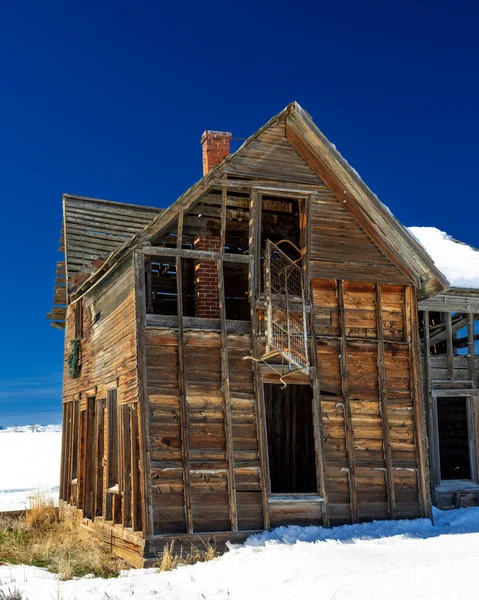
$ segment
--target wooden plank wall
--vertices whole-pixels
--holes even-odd
[[[75,304],[68,306],[66,322],[65,361],[63,392],[64,422],[61,480],[61,498],[85,510],[85,515],[92,519],[109,520],[138,531],[142,529],[141,509],[142,479],[140,475],[140,445],[138,419],[138,376],[136,326],[136,312],[133,265],[129,262],[122,265],[80,300],[83,309],[77,310]],[[68,360],[72,341],[81,330],[81,369],[79,378],[72,378],[69,373]],[[117,389],[118,415],[114,432],[110,430],[110,418],[107,400],[109,390]],[[116,493],[107,492],[109,463],[112,459],[119,462],[118,470],[120,476]],[[117,441],[118,454],[111,457],[108,448],[114,437]],[[75,315],[82,315],[82,327],[75,326]],[[77,482],[72,484],[75,474]]]
[[[228,429],[225,425],[225,397],[221,379],[221,335],[217,332],[184,331],[184,378],[185,402],[182,406],[180,374],[178,359],[178,332],[148,327],[146,333],[147,390],[150,415],[150,433],[154,534],[186,533],[189,528],[189,517],[187,509],[187,496],[191,499],[191,532],[208,532],[231,531],[234,526],[232,519],[227,441]],[[251,336],[228,334],[227,339],[231,405],[231,441],[238,530],[262,529],[263,519],[259,471],[259,459],[256,422],[256,407],[251,366],[243,357],[251,353]],[[187,444],[187,453],[182,452],[182,443]],[[182,410],[186,427],[182,428]]]
[[[413,371],[412,342],[409,333],[412,321],[412,308],[407,300],[411,290],[404,286],[323,279],[313,279],[313,296],[317,345],[317,365],[320,389],[329,518],[332,525],[346,522],[393,517],[412,518],[426,513],[427,507],[423,497],[424,487],[422,483],[424,463],[420,455],[420,424],[416,423],[417,408],[422,409],[416,390],[417,377]]]
[[[323,191],[313,194],[311,204],[311,246],[310,250],[311,270],[311,277],[318,277],[402,284],[410,283],[406,277],[398,269],[377,247],[363,230],[353,217],[335,197],[332,192],[325,187]]]

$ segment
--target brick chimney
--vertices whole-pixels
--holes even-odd
[[[206,130],[204,131],[201,139],[203,159],[203,175],[205,175],[215,166],[223,161],[230,153],[230,142],[233,135],[229,132],[222,132]]]
[[[195,265],[195,312],[197,317],[217,319],[220,317],[219,302],[219,286],[217,262],[209,260],[196,260]],[[205,130],[201,138],[203,161],[203,175],[207,174],[212,168],[223,161],[230,153],[230,142],[232,134],[228,132],[221,132]],[[220,236],[198,236],[194,242],[194,248],[198,250],[222,252]]]

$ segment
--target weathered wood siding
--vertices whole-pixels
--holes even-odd
[[[66,323],[64,384],[63,389],[64,415],[61,498],[67,502],[73,502],[87,517],[103,519],[138,530],[142,528],[140,460],[140,430],[138,403],[138,372],[134,272],[131,262],[122,265],[81,299],[82,310],[75,310],[75,304],[68,307]],[[74,320],[82,314],[81,355],[81,370],[78,378],[72,378],[69,373],[68,361],[71,349],[71,342],[79,332]],[[109,461],[119,461],[118,493],[107,493]],[[118,410],[113,431],[107,401],[109,390],[116,390]],[[109,456],[109,441],[116,437],[117,456]],[[75,472],[77,483],[71,483]]]
[[[381,252],[348,211],[325,185],[324,190],[312,195],[311,202],[311,245],[310,252],[312,277],[345,279],[352,280],[401,284],[406,284],[410,283],[403,273]]]
[[[184,331],[184,381],[185,397],[183,401],[178,349],[178,332],[148,327],[146,331],[147,390],[150,415],[150,431],[154,534],[181,533],[188,531],[190,518],[192,532],[228,531],[232,529],[232,518],[229,494],[230,486],[234,486],[237,511],[237,525],[239,530],[257,529],[262,527],[263,520],[259,471],[259,460],[256,421],[256,407],[251,364],[241,359],[251,352],[251,337],[243,335],[227,335],[228,347],[232,426],[231,437],[234,481],[230,480],[227,448],[228,436],[225,420],[225,396],[222,384],[221,352],[221,335],[217,332]],[[188,504],[191,508],[189,517]]]
[[[277,122],[261,133],[245,147],[242,153],[235,156],[230,162],[225,165],[225,172],[232,175],[241,175],[247,177],[268,178],[316,185],[321,184],[321,180],[308,165],[306,161],[299,155],[286,138],[286,118],[282,117]]]
[[[331,524],[361,520],[395,517],[411,518],[421,516],[427,508],[421,495],[425,491],[421,488],[424,469],[419,453],[421,425],[416,422],[418,412],[422,411],[422,403],[417,391],[417,375],[413,367],[412,310],[408,297],[413,290],[404,286],[323,279],[313,279],[313,295],[317,341],[317,359],[323,428],[327,494]]]

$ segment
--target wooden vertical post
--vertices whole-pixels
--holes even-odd
[[[134,531],[137,531],[141,529],[141,508],[140,495],[139,466],[139,441],[138,420],[140,412],[138,410],[138,404],[132,404],[130,410],[131,443],[132,443],[131,461],[132,467],[132,526]]]
[[[140,449],[141,453],[140,462],[142,468],[141,479],[142,530],[146,538],[154,534],[153,516],[153,502],[151,480],[150,435],[150,425],[147,387],[145,330],[146,324],[146,306],[145,291],[144,258],[141,252],[134,252],[136,311],[136,325],[137,351],[139,403],[140,416],[139,421]]]
[[[219,298],[221,333],[221,364],[222,388],[224,399],[224,418],[226,449],[228,468],[228,478],[229,506],[231,525],[232,531],[238,531],[238,525],[234,459],[232,425],[229,365],[228,342],[226,324],[225,289],[224,283],[223,260],[217,260],[218,276]],[[221,220],[221,251],[223,254],[226,235],[226,212],[227,188],[223,186],[222,191]]]
[[[468,313],[467,317],[468,339],[468,368],[469,372],[468,377],[472,382],[472,387],[476,388],[475,377],[475,351],[474,328],[474,313]]]
[[[418,478],[419,496],[423,517],[432,518],[432,513],[428,475],[428,461],[426,449],[426,436],[424,416],[424,403],[421,391],[421,377],[420,368],[418,310],[416,294],[416,290],[410,286],[405,286],[404,303],[405,340],[409,342],[409,353],[411,376],[411,392],[415,423],[416,445],[418,457]]]
[[[454,363],[453,340],[452,328],[451,317],[451,313],[447,311],[446,316],[446,333],[447,355],[447,359],[448,379],[453,381],[454,377]]]
[[[344,281],[338,280],[338,304],[339,314],[340,346],[341,350],[340,363],[342,392],[344,399],[344,415],[346,435],[346,446],[348,457],[349,473],[350,500],[352,521],[356,524],[359,520],[359,516],[357,496],[356,470],[355,466],[354,447],[354,436],[352,426],[352,418],[349,387],[349,378],[347,352],[346,327],[345,322],[344,295]]]
[[[321,401],[321,384],[319,374],[317,352],[317,338],[315,328],[315,319],[311,277],[310,278],[311,221],[311,196],[305,199],[302,213],[301,242],[303,253],[303,263],[304,287],[306,295],[306,300],[310,306],[311,357],[310,378],[313,391],[313,416],[316,462],[316,474],[319,494],[324,498],[322,506],[322,516],[323,526],[330,527],[329,507],[324,449],[324,440]]]
[[[379,398],[379,405],[382,425],[383,445],[383,450],[385,463],[386,483],[388,495],[388,506],[390,518],[395,519],[397,514],[392,464],[391,441],[388,404],[386,382],[385,355],[384,333],[382,311],[382,298],[381,283],[375,283],[375,300],[377,331],[378,342],[377,349],[377,359]]]
[[[249,255],[255,257],[249,264],[249,293],[253,352],[253,358],[260,358],[260,345],[257,316],[257,281],[259,281],[261,233],[261,197],[257,190],[253,189],[250,192],[249,233]],[[270,521],[268,497],[269,493],[269,478],[267,465],[266,427],[262,381],[259,366],[256,361],[251,361],[254,374],[254,378],[256,401],[257,431],[259,448],[261,484],[264,525],[265,530],[270,529]]]
[[[184,477],[184,488],[185,518],[188,533],[193,533],[193,524],[191,498],[191,482],[189,458],[188,412],[186,394],[185,371],[184,348],[183,305],[182,261],[181,257],[177,255],[176,260],[177,307],[178,321],[178,360],[179,384],[181,445]],[[178,219],[177,244],[177,249],[181,249],[182,245],[183,227],[183,212],[180,212]]]
[[[67,494],[66,489],[68,478],[67,480],[68,464],[67,451],[69,451],[69,444],[67,443],[68,433],[70,431],[69,414],[69,404],[63,402],[62,407],[62,432],[61,455],[60,485],[60,491],[59,496],[61,500],[67,500]]]
[[[428,424],[429,438],[429,460],[431,476],[431,483],[433,487],[440,482],[440,470],[436,458],[438,455],[438,451],[437,447],[438,443],[436,432],[433,403],[435,400],[432,395],[431,370],[430,333],[430,323],[429,310],[423,311],[424,329],[424,380],[423,384],[425,405],[426,409],[426,416]]]

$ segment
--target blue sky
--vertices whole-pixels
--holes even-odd
[[[231,130],[236,137],[247,137],[292,100],[297,100],[391,210],[405,225],[434,225],[459,238],[479,247],[477,173],[479,154],[479,6],[472,2],[371,1],[317,2],[101,2],[19,2],[2,3],[0,23],[0,179],[2,186],[0,228],[2,279],[0,307],[3,319],[0,350],[0,425],[59,422],[63,334],[50,328],[44,314],[50,311],[61,222],[61,196],[62,192],[165,207],[201,176],[200,136],[204,129]]]

